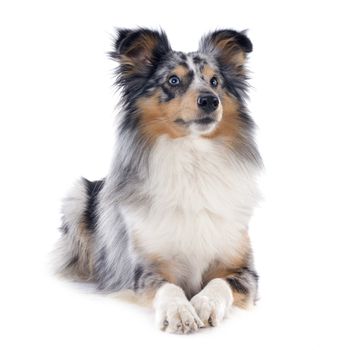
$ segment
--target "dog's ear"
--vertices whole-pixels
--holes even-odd
[[[242,69],[244,64],[246,60],[247,53],[251,52],[253,48],[252,44],[248,37],[246,36],[244,30],[243,32],[239,32],[232,30],[217,30],[205,36],[201,39],[199,51],[209,54],[213,55],[218,60],[220,64],[224,65],[227,67],[231,66],[239,71]]]
[[[110,53],[110,56],[120,62],[122,68],[121,73],[128,75],[136,75],[138,76],[148,74],[151,69],[155,67],[162,57],[168,53],[171,49],[166,34],[162,31],[155,31],[141,28],[136,30],[124,29],[120,29],[117,31],[117,35],[114,46],[114,51]]]

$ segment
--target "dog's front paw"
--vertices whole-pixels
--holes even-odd
[[[191,299],[191,303],[199,317],[205,326],[206,327],[211,326],[213,327],[218,325],[222,321],[229,310],[232,304],[233,300],[232,293],[229,287],[226,282],[220,279],[215,279],[210,282],[201,292],[196,295]]]
[[[190,302],[187,299],[182,289],[173,284],[167,283],[159,289],[156,295],[154,303],[156,314],[156,325],[162,330],[173,333],[187,333],[195,331],[204,326],[204,325],[196,313],[194,308]]]
[[[172,333],[187,333],[195,331],[204,326],[204,325],[199,317],[196,313],[194,308],[188,300],[177,299],[172,300],[162,306],[156,310],[156,320],[158,327],[162,330]]]
[[[191,303],[199,317],[203,323],[205,327],[210,326],[215,326],[224,318],[225,312],[223,305],[205,295],[196,295],[191,299]]]

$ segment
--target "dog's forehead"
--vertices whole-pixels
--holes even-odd
[[[198,52],[194,52],[186,53],[178,51],[174,51],[167,59],[163,67],[162,71],[170,71],[179,66],[183,66],[189,70],[194,72],[194,74],[200,74],[205,66],[208,65],[215,69],[216,67],[216,63],[214,59],[208,55]]]

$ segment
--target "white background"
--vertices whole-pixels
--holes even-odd
[[[1,205],[0,266],[1,270],[0,349],[71,349],[174,348],[291,349],[349,349],[349,269],[350,131],[349,84],[350,80],[349,19],[345,1],[289,1],[150,1],[2,1],[0,7],[0,99]],[[169,335],[155,330],[152,312],[110,297],[95,295],[77,286],[58,280],[49,274],[48,255],[58,237],[60,201],[74,179],[82,175],[92,179],[103,177],[107,172],[112,156],[117,97],[112,87],[114,63],[107,59],[106,52],[111,49],[114,27],[132,27],[139,26],[164,27],[175,50],[194,51],[201,35],[215,28],[248,29],[254,48],[249,64],[252,74],[252,85],[250,109],[259,127],[257,139],[267,168],[261,182],[265,198],[255,215],[250,229],[260,278],[260,300],[256,308],[249,312],[237,310],[219,327],[188,336]]]

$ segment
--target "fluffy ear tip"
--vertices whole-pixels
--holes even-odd
[[[247,53],[249,53],[253,51],[253,46],[251,41],[248,37],[247,34],[248,30],[246,28],[245,30],[238,32],[240,31],[231,30],[227,30],[227,33],[234,38],[240,47]]]
[[[239,32],[238,35],[236,39],[239,45],[243,48],[246,53],[249,53],[253,51],[253,45],[251,41],[248,37],[247,34],[247,30],[246,30]]]
[[[122,43],[125,39],[132,31],[132,30],[124,28],[116,28],[115,33],[113,37],[113,47],[114,51],[108,52],[108,54],[110,57],[115,59],[119,55],[121,46]]]
[[[244,52],[249,53],[253,51],[253,47],[252,43],[246,34],[248,30],[244,30],[240,32],[230,29],[221,29],[210,33],[201,40],[201,46],[205,46],[212,41],[218,40],[222,39],[233,38],[244,51]]]
[[[129,46],[130,43],[141,36],[149,36],[167,43],[167,38],[166,34],[163,29],[157,30],[153,30],[148,28],[140,27],[134,28],[136,29],[118,28],[116,29],[116,33],[114,39],[114,50],[116,51],[110,53],[111,58],[118,58],[122,52],[125,47]]]

